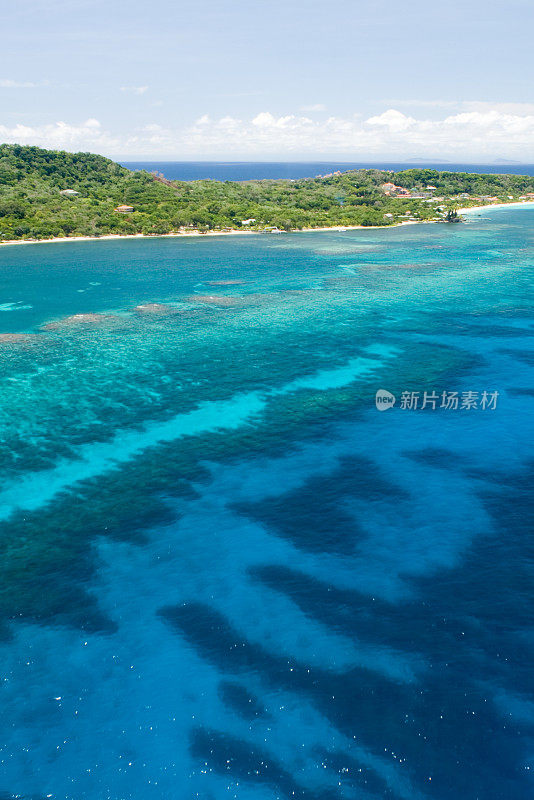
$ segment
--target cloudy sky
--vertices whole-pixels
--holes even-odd
[[[121,158],[236,160],[332,158],[346,160],[367,160],[421,158],[487,162],[500,158],[534,163],[534,88],[531,38],[534,24],[533,0],[403,0],[231,0],[37,0],[19,0],[4,6],[0,36],[0,140],[72,150],[87,150]]]

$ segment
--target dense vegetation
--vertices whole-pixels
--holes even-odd
[[[412,169],[397,173],[375,170],[358,170],[314,179],[249,181],[243,183],[207,181],[167,181],[145,172],[131,172],[110,160],[94,154],[50,151],[28,146],[0,145],[0,240],[48,238],[58,236],[89,236],[111,234],[161,234],[187,228],[206,230],[242,227],[243,220],[256,220],[247,227],[254,229],[274,227],[284,230],[337,225],[388,225],[407,218],[426,220],[446,215],[463,192],[473,196],[495,195],[504,200],[534,191],[534,178],[527,176],[439,172],[427,169]],[[430,183],[443,200],[410,199],[387,196],[380,187],[387,181],[409,189],[423,189]],[[132,205],[135,212],[125,214],[114,210],[120,204]],[[59,194],[65,188],[79,192],[74,198]],[[471,201],[461,198],[462,206]]]

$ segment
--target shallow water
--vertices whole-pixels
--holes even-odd
[[[471,216],[465,226],[420,225],[394,229],[194,240],[166,239],[22,246],[0,249],[0,368],[1,670],[0,797],[98,800],[348,798],[523,800],[533,795],[534,747],[532,480],[534,371],[533,322],[534,210],[524,207]],[[441,409],[442,392],[478,392],[478,408]],[[377,412],[374,395],[381,388],[397,396],[393,409]],[[420,392],[418,409],[403,408],[402,392]],[[436,409],[420,407],[424,391],[437,393]],[[496,393],[496,407],[483,407],[482,392]]]

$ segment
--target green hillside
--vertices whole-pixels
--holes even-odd
[[[245,227],[258,230],[273,227],[285,230],[338,225],[389,225],[408,218],[421,220],[438,218],[453,206],[480,203],[480,196],[495,196],[505,201],[534,191],[534,179],[527,176],[466,174],[417,169],[396,173],[374,170],[360,170],[305,180],[267,180],[242,183],[209,181],[171,182],[145,172],[131,172],[110,160],[90,153],[70,153],[16,145],[0,145],[0,240],[43,239],[59,236],[96,236],[110,234],[161,234],[186,229],[211,230],[243,228],[243,220],[254,220]],[[388,196],[381,187],[387,181],[426,196],[417,198]],[[124,213],[114,210],[120,205],[132,206],[134,212]],[[60,193],[65,190],[79,193],[70,197]],[[433,187],[430,194],[426,190],[429,184]]]

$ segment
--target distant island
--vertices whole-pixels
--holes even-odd
[[[46,150],[37,147],[0,144],[0,242],[39,241],[60,238],[256,231],[265,233],[308,229],[385,226],[418,221],[457,221],[457,208],[534,200],[534,176],[460,173],[417,168],[394,172],[372,169],[361,169],[298,180],[255,180],[244,182],[221,182],[210,180],[172,181],[157,173],[133,172],[100,155]]]

